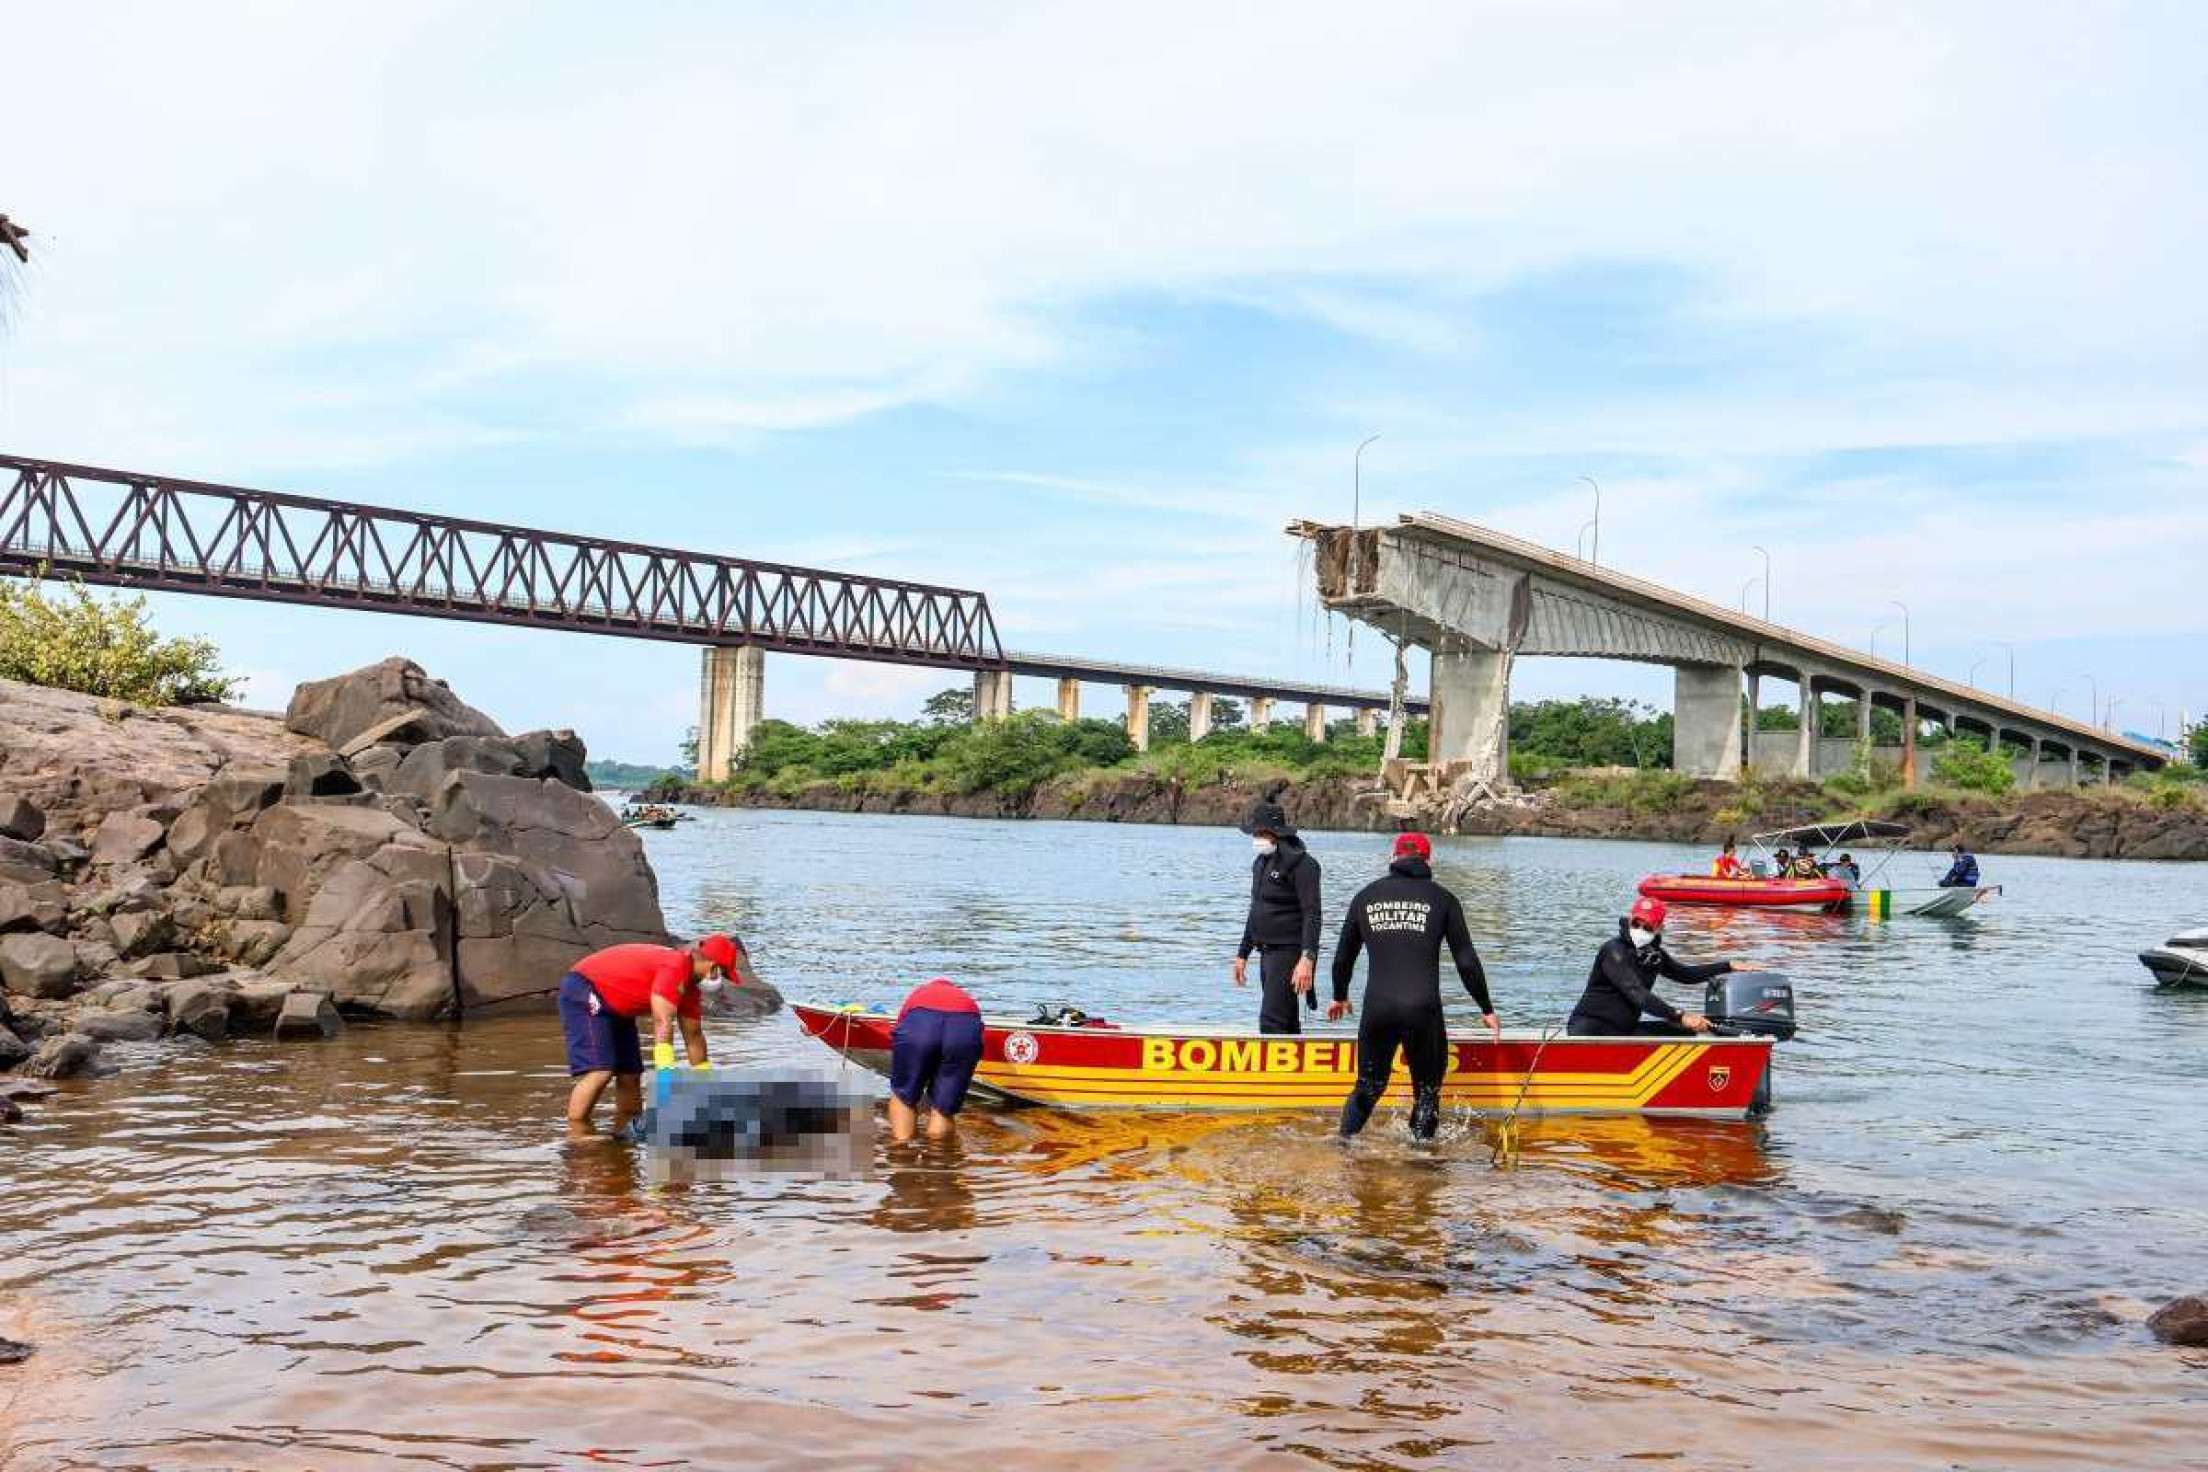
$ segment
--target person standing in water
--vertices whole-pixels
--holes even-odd
[[[1438,1129],[1441,1090],[1450,1052],[1438,973],[1440,950],[1447,943],[1462,984],[1479,1007],[1493,1040],[1500,1042],[1501,1028],[1459,898],[1432,878],[1430,841],[1420,833],[1405,833],[1396,838],[1388,874],[1363,888],[1348,907],[1332,968],[1333,999],[1326,1014],[1333,1021],[1350,1012],[1348,997],[1358,954],[1369,950],[1371,959],[1358,1035],[1358,1076],[1340,1116],[1340,1134],[1346,1139],[1360,1133],[1389,1084],[1398,1047],[1409,1064],[1413,1093],[1409,1130],[1415,1139],[1430,1140]]]
[[[1269,783],[1246,817],[1241,829],[1252,837],[1254,849],[1250,900],[1245,927],[1232,968],[1234,984],[1246,987],[1248,961],[1253,951],[1259,955],[1261,994],[1259,1029],[1264,1034],[1294,1034],[1302,1031],[1297,999],[1315,1009],[1313,990],[1321,929],[1320,864],[1305,847],[1278,800],[1286,782]]]
[[[979,1006],[966,991],[940,976],[916,988],[904,1001],[892,1032],[889,1119],[893,1139],[901,1143],[914,1139],[922,1109],[928,1111],[927,1136],[931,1141],[949,1138],[983,1054],[984,1030]]]
[[[709,1053],[701,1019],[705,995],[718,995],[732,977],[749,980],[754,974],[743,947],[731,935],[707,935],[688,948],[639,943],[617,945],[581,958],[564,978],[558,991],[558,1005],[573,1083],[566,1113],[571,1136],[581,1137],[593,1134],[592,1113],[610,1081],[615,1087],[615,1132],[641,1112],[642,1055],[637,1020],[649,1015],[654,1029],[653,1066],[671,1069],[675,1064],[673,1037],[679,1025],[691,1066],[706,1067]]]
[[[1710,1023],[1701,1013],[1680,1011],[1653,990],[1658,977],[1680,982],[1702,982],[1736,969],[1729,959],[1697,966],[1680,962],[1662,947],[1661,933],[1667,912],[1662,900],[1643,896],[1632,907],[1629,915],[1619,921],[1619,934],[1607,941],[1598,953],[1583,992],[1566,1024],[1569,1036],[1608,1036],[1709,1031]],[[1658,1020],[1644,1024],[1644,1015]]]

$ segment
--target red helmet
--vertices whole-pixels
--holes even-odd
[[[1661,932],[1667,912],[1666,907],[1660,899],[1652,896],[1644,896],[1635,901],[1629,913],[1629,919],[1654,932]]]
[[[1423,861],[1430,861],[1432,853],[1430,840],[1424,834],[1416,832],[1403,832],[1394,839],[1393,856],[1397,858],[1414,857]]]

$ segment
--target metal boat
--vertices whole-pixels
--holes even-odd
[[[1093,1111],[1329,1111],[1338,1109],[1355,1082],[1358,1046],[1353,1034],[1262,1035],[1246,1029],[1203,1026],[1120,1026],[1046,1010],[1047,1021],[984,1016],[984,1056],[974,1080],[974,1096],[990,1102]],[[1776,1039],[1793,1035],[1791,989],[1779,978],[1743,973],[1711,983],[1718,1019],[1739,1027],[1731,1036],[1569,1037],[1560,1033],[1507,1033],[1499,1044],[1485,1035],[1452,1037],[1442,1102],[1451,1107],[1536,1114],[1623,1114],[1743,1118],[1757,1105]],[[854,1066],[887,1075],[895,1016],[882,1012],[792,1004],[801,1028]],[[1407,1070],[1399,1062],[1386,1102],[1408,1102]]]
[[[2159,987],[2208,987],[2208,927],[2179,933],[2163,944],[2139,952],[2139,960],[2152,972]]]

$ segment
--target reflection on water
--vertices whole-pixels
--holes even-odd
[[[1739,954],[1795,977],[1806,1032],[1779,1053],[1779,1110],[1768,1122],[1526,1119],[1515,1169],[1494,1168],[1495,1122],[1459,1114],[1432,1148],[1413,1146],[1393,1111],[1345,1151],[1322,1119],[969,1113],[953,1145],[876,1146],[864,1179],[763,1178],[655,1187],[629,1148],[563,1138],[559,1039],[549,1020],[513,1019],[461,1029],[358,1029],[327,1045],[139,1053],[0,1140],[0,1333],[41,1343],[30,1365],[0,1372],[0,1467],[280,1467],[867,1466],[919,1457],[1035,1467],[1609,1465],[1627,1457],[1717,1467],[2176,1466],[2198,1461],[2208,1359],[2151,1346],[2138,1325],[2150,1303],[2199,1286],[2208,1004],[2152,992],[2130,952],[2192,917],[2196,870],[1992,859],[2003,900],[1960,925],[1678,911],[1673,939],[1685,955]],[[1119,1017],[1239,1018],[1255,1001],[1226,984],[1246,849],[1239,835],[1201,831],[716,813],[650,842],[678,925],[734,924],[796,995],[890,1003],[923,974],[954,973],[1007,1012],[1060,998]],[[1560,1018],[1638,875],[1694,856],[1653,846],[1472,840],[1443,845],[1438,868],[1463,891],[1506,1018],[1530,1026]],[[716,1053],[738,1063],[835,1063],[784,1019],[716,1028]],[[1333,905],[1380,863],[1381,839],[1319,834]],[[851,904],[854,872],[887,880]]]

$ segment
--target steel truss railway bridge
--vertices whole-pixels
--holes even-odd
[[[1275,701],[1303,705],[1306,734],[1323,740],[1329,709],[1348,709],[1369,732],[1391,693],[1046,654],[1005,651],[986,596],[979,592],[132,472],[0,455],[0,573],[66,575],[105,585],[593,633],[702,646],[700,772],[724,774],[764,714],[764,654],[772,652],[930,667],[973,675],[977,716],[1009,715],[1014,675],[1055,678],[1059,714],[1076,719],[1086,682],[1124,687],[1129,735],[1146,748],[1150,694],[1158,689],[1189,691],[1192,737],[1209,731],[1215,695],[1245,697],[1255,725],[1271,723]],[[1404,709],[1423,714],[1425,701],[1413,698]]]

